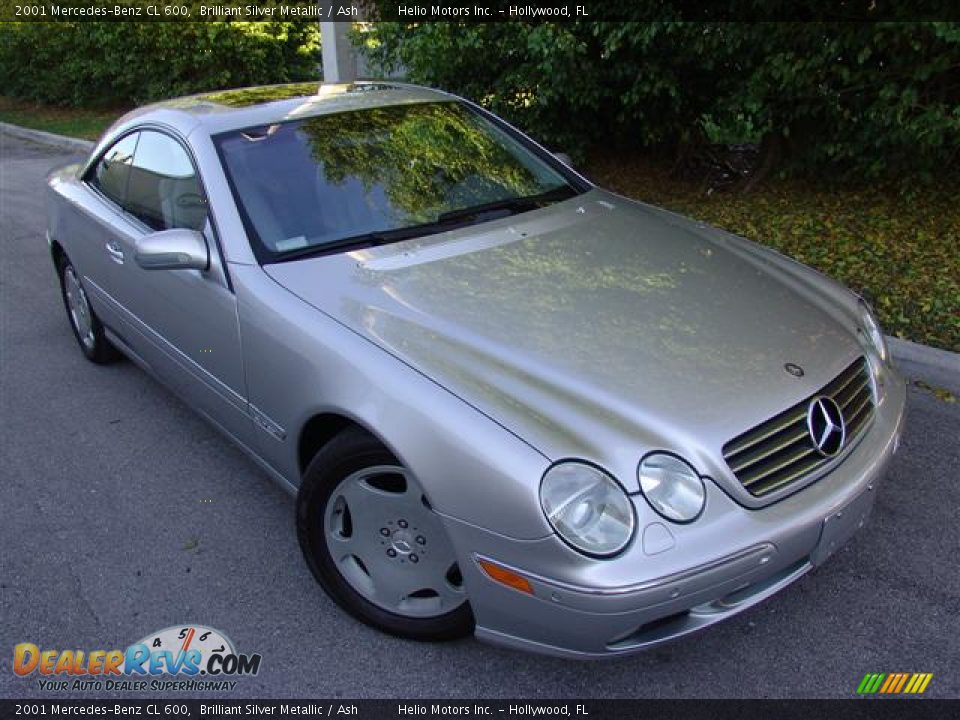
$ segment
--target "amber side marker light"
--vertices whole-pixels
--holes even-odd
[[[514,572],[485,559],[478,558],[478,564],[488,577],[497,582],[518,591],[533,595],[533,589],[531,583],[524,577]]]

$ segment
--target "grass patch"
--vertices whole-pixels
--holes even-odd
[[[587,171],[598,184],[625,195],[675,211],[767,245],[821,271],[870,299],[887,334],[960,352],[960,207],[953,187],[921,191],[911,198],[878,189],[848,190],[822,187],[809,183],[771,181],[751,194],[715,193],[707,196],[697,184],[676,180],[665,167],[645,158],[595,157],[587,166]]]
[[[41,105],[0,96],[0,122],[6,122],[29,128],[90,140],[96,140],[110,124],[122,114],[125,110],[92,110],[73,108],[64,108]]]

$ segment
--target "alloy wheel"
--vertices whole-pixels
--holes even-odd
[[[418,482],[403,466],[382,465],[362,469],[348,476],[337,485],[327,504],[323,527],[327,548],[339,572],[351,587],[370,602],[385,610],[405,617],[428,618],[444,615],[464,603],[467,598],[452,545],[447,538],[439,517],[432,509]]]

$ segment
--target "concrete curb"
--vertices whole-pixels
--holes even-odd
[[[73,151],[89,152],[96,144],[90,141],[74,138],[39,130],[31,129],[8,123],[0,122],[0,134],[5,134],[17,138],[68,150]]]
[[[888,346],[893,357],[897,360],[902,360],[931,366],[960,375],[960,354],[893,337],[887,336]],[[7,123],[0,122],[0,133],[27,140],[70,150],[88,152],[95,146],[93,142],[42,131],[30,129]]]
[[[960,375],[960,353],[953,352],[932,347],[910,341],[888,336],[887,341],[890,352],[895,360],[907,361],[934,367]]]

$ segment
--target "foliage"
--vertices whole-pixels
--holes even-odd
[[[839,280],[871,301],[887,334],[960,352],[960,210],[953,187],[930,189],[911,198],[883,190],[827,189],[804,180],[774,180],[751,194],[703,193],[699,184],[677,181],[663,164],[647,158],[605,154],[592,158],[587,170],[596,182],[629,196],[685,214],[772,247]]]
[[[510,196],[525,196],[542,192],[539,179],[500,143],[475,117],[455,104],[439,103],[374,108],[355,115],[348,125],[337,115],[322,115],[306,120],[301,127],[309,141],[313,158],[321,164],[328,182],[340,185],[350,179],[358,179],[368,191],[375,185],[380,186],[389,200],[392,211],[403,215],[403,224],[435,221],[438,211],[460,206],[465,207]]]
[[[85,22],[0,23],[0,86],[6,96],[58,105],[92,107],[127,106],[174,96],[229,87],[305,80],[318,77],[318,29],[316,23],[273,22],[267,23],[220,22],[177,23]]]
[[[311,81],[298,83],[261,86],[245,87],[203,94],[199,97],[208,102],[236,108],[249,107],[258,104],[303,97],[316,94],[319,88],[319,78]]]
[[[116,118],[119,112],[55,107],[15,100],[0,95],[0,121],[53,133],[91,140],[96,140]]]
[[[673,154],[705,142],[763,142],[780,173],[859,180],[929,180],[958,172],[960,144],[960,23],[939,22],[915,23],[719,23],[658,21],[654,22],[481,23],[374,23],[364,39],[372,63],[385,72],[403,67],[410,79],[462,94],[507,117],[554,147],[582,154],[591,146],[650,147]],[[644,0],[636,0],[636,16],[669,17],[671,2],[658,2],[655,14]]]

